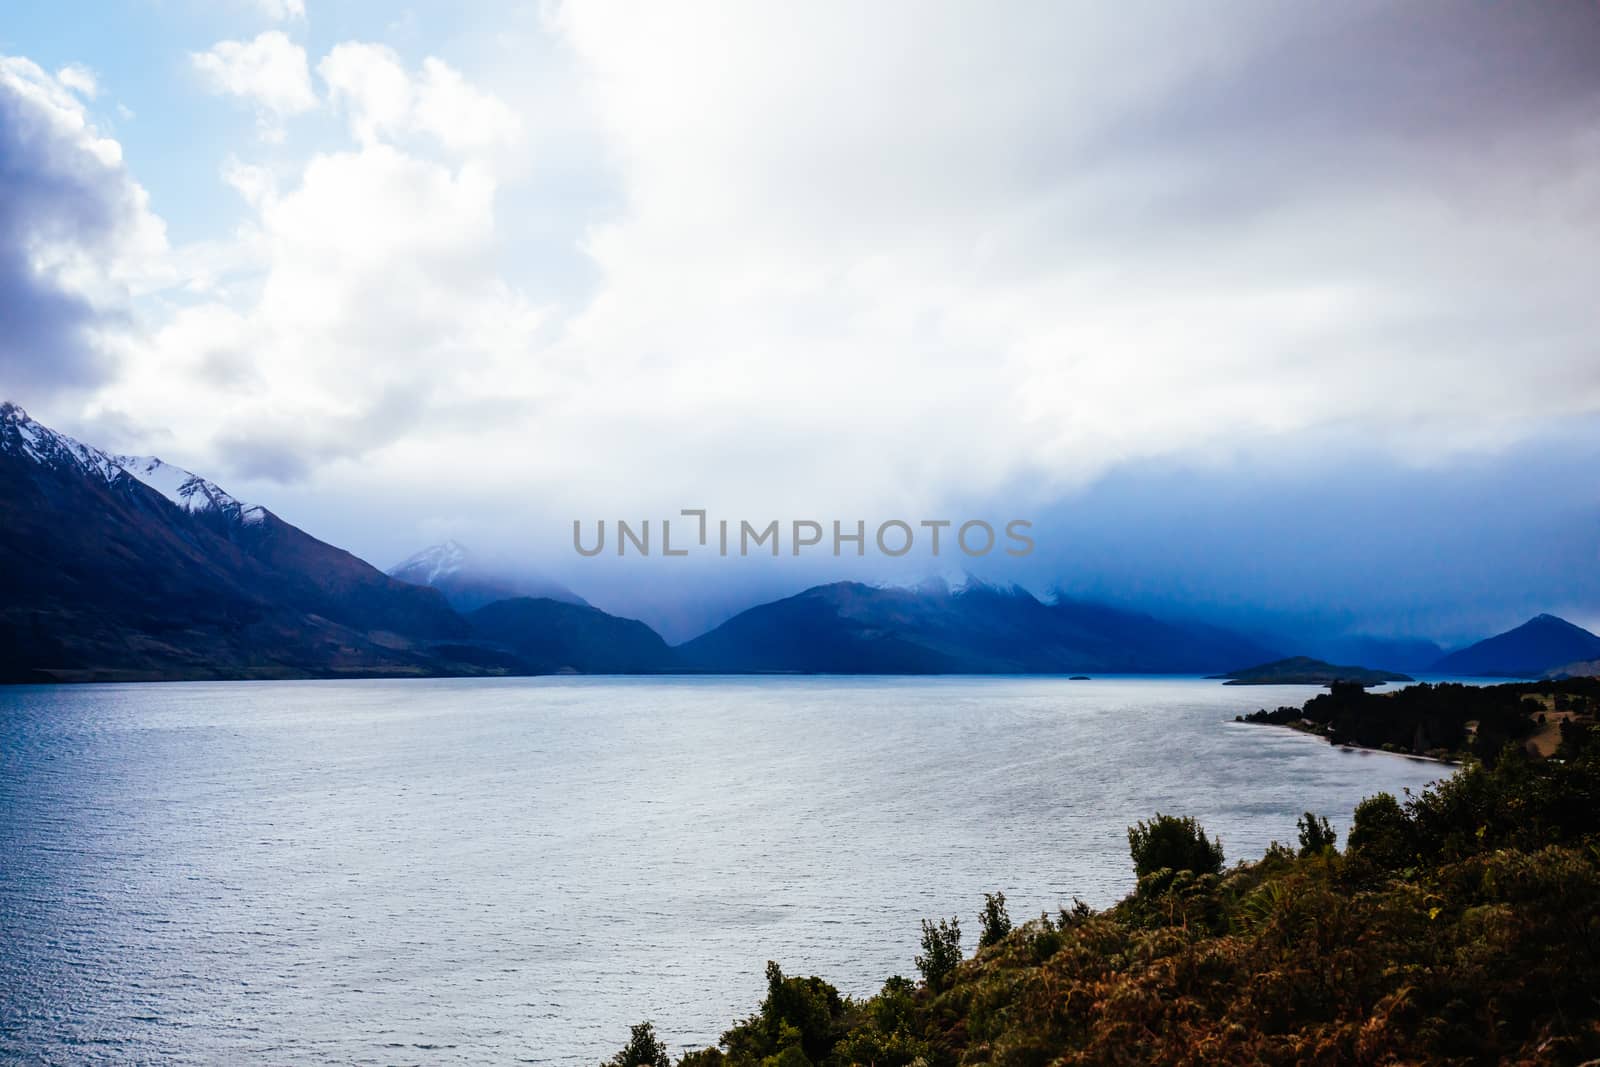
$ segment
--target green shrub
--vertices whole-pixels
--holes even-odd
[[[1152,820],[1140,822],[1128,828],[1128,839],[1136,875],[1141,878],[1161,870],[1188,871],[1200,874],[1221,872],[1224,859],[1221,841],[1212,842],[1194,818],[1169,816],[1157,813]]]
[[[930,988],[940,988],[954,972],[962,957],[960,941],[961,936],[958,918],[953,917],[948,920],[939,920],[937,924],[927,920],[922,921],[921,946],[924,952],[915,958],[915,964]]]
[[[1297,821],[1300,845],[1300,857],[1314,856],[1336,847],[1337,836],[1328,819],[1314,814],[1308,811]]]
[[[1012,930],[1012,923],[1006,908],[1006,900],[1004,892],[986,893],[983,908],[980,914],[981,933],[979,943],[979,949],[993,945],[1004,939]]]
[[[1386,791],[1360,801],[1354,810],[1353,824],[1348,838],[1348,844],[1351,854],[1387,870],[1395,871],[1407,867],[1414,861],[1415,853],[1409,821],[1395,797]]]
[[[607,1062],[606,1067],[670,1067],[671,1062],[667,1048],[656,1036],[652,1023],[648,1020],[632,1027],[629,1041],[626,1046]]]

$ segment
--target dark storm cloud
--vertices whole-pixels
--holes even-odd
[[[1572,3],[1524,4],[1486,3],[1331,5],[1320,12],[1295,7],[1294,18],[1266,33],[1241,63],[1219,72],[1200,70],[1177,87],[1154,125],[1131,128],[1185,151],[1217,144],[1218,134],[1233,134],[1262,146],[1270,142],[1321,142],[1346,148],[1375,140],[1463,149],[1499,133],[1532,133],[1557,125],[1589,122],[1600,86],[1600,5]]]
[[[93,346],[87,332],[96,324],[121,313],[100,308],[40,264],[41,251],[68,249],[94,256],[105,256],[129,224],[128,179],[119,164],[111,164],[86,148],[84,131],[62,123],[63,99],[52,99],[38,69],[10,60],[0,79],[0,388],[9,396],[35,397],[61,388],[96,385],[108,376],[109,363]]]
[[[1530,198],[1592,166],[1592,135],[1600,104],[1600,4],[1576,3],[1479,3],[1285,5],[1265,17],[1237,20],[1235,49],[1206,61],[1191,59],[1165,89],[1125,109],[1109,110],[1087,136],[1068,145],[1039,141],[1033,166],[1117,178],[1093,219],[1118,235],[1160,242],[1163,230],[1224,230],[1247,220],[1326,199],[1375,198],[1418,187],[1433,187],[1441,203],[1509,184]]]

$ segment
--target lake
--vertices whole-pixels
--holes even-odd
[[[622,1047],[630,1024],[649,1017],[674,1050],[705,1044],[760,1005],[767,959],[865,996],[892,974],[914,975],[920,918],[960,914],[970,953],[983,891],[1004,889],[1016,921],[1080,898],[1103,907],[1133,887],[1125,827],[1157,811],[1196,815],[1235,859],[1256,858],[1272,839],[1293,842],[1298,812],[1326,813],[1342,833],[1362,796],[1420,788],[1446,770],[1436,763],[1340,750],[1289,730],[1232,723],[1235,713],[1305,701],[1314,688],[1226,686],[1202,679],[882,678],[565,678],[0,687],[0,1059],[36,1062],[596,1063]]]

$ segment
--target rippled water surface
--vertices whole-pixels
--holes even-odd
[[[1230,859],[1257,856],[1271,839],[1293,840],[1295,814],[1308,808],[1332,815],[1342,832],[1360,796],[1422,785],[1441,773],[1437,764],[1337,750],[1289,731],[1232,723],[1236,712],[1304,700],[1311,690],[1170,679],[565,679],[314,682],[0,688],[0,1059],[34,1062],[594,1063],[622,1046],[630,1023],[649,1017],[676,1048],[705,1044],[760,1003],[766,959],[866,995],[892,973],[912,974],[920,917],[960,913],[973,934],[982,891],[1003,888],[1018,919],[1079,897],[1104,906],[1132,887],[1124,827],[1156,810],[1194,814],[1222,838]]]

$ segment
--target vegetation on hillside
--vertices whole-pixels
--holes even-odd
[[[1160,814],[1129,829],[1138,886],[1123,902],[1098,913],[1081,903],[1014,925],[999,893],[987,897],[978,916],[983,934],[975,956],[963,958],[957,921],[924,923],[920,982],[897,976],[864,1001],[846,997],[821,978],[791,976],[769,962],[767,994],[756,1013],[727,1030],[717,1047],[685,1053],[679,1067],[774,1067],[1134,1064],[1582,1063],[1600,1058],[1600,730],[1568,728],[1553,759],[1537,759],[1515,744],[1404,801],[1384,793],[1361,802],[1343,852],[1327,820],[1309,812],[1299,820],[1298,847],[1273,844],[1260,860],[1224,868],[1221,848],[1192,820]],[[646,1026],[612,1064],[663,1064],[665,1051]]]
[[[1458,760],[1468,756],[1492,762],[1513,741],[1539,755],[1550,755],[1559,743],[1563,726],[1586,730],[1600,710],[1600,678],[1572,678],[1539,682],[1480,686],[1452,683],[1420,684],[1382,693],[1368,692],[1358,685],[1337,683],[1299,708],[1281,707],[1240,716],[1240,721],[1289,726],[1326,737],[1329,742]]]

